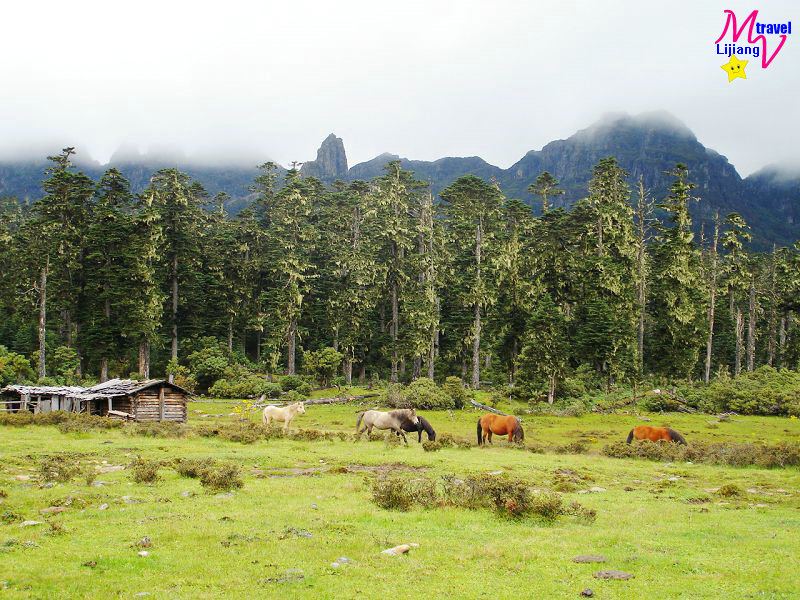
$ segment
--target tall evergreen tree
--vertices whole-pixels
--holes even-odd
[[[458,292],[462,306],[471,308],[473,320],[470,336],[472,343],[471,384],[474,390],[480,388],[480,363],[482,316],[485,309],[493,304],[496,297],[496,282],[497,239],[500,229],[503,198],[498,186],[489,184],[472,174],[459,178],[441,193],[445,213],[450,227],[455,267],[458,278]]]
[[[693,184],[688,181],[688,169],[679,163],[671,173],[674,179],[669,196],[658,206],[668,214],[671,226],[659,226],[654,255],[652,310],[656,317],[653,330],[652,364],[656,365],[659,372],[685,377],[691,377],[697,364],[700,346],[705,336],[705,296],[699,252],[693,241],[694,237],[689,209]]]

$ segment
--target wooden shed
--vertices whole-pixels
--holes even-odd
[[[159,379],[142,381],[113,379],[82,391],[80,395],[87,404],[88,413],[137,421],[164,421],[187,422],[187,403],[190,397],[190,392],[173,383]]]
[[[79,396],[85,389],[81,387],[61,386],[8,385],[0,390],[0,411],[11,412],[29,411],[37,414],[60,410],[71,412],[84,412],[84,407]]]
[[[187,390],[165,380],[156,379],[143,381],[113,379],[89,388],[73,387],[11,385],[0,390],[0,409],[9,412],[29,411],[37,414],[58,410],[97,415],[136,421],[164,421],[187,422],[187,403],[191,395]]]

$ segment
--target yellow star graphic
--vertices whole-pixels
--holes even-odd
[[[720,67],[727,72],[729,83],[738,78],[746,79],[745,68],[748,62],[740,60],[735,56],[731,54],[730,60],[725,64]]]

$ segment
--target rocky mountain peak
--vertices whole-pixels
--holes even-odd
[[[306,176],[312,176],[324,181],[329,181],[346,178],[348,173],[348,167],[345,149],[342,139],[332,133],[324,139],[317,153],[317,160],[305,162],[301,168],[301,173]]]

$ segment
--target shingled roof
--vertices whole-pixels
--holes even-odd
[[[153,379],[140,381],[134,380],[112,379],[84,390],[75,396],[86,398],[111,398],[132,395],[145,389],[159,385],[165,384],[186,394],[191,396],[191,392],[175,384],[163,379]]]
[[[68,398],[84,400],[90,400],[98,398],[111,398],[127,396],[157,385],[165,384],[186,394],[191,395],[189,391],[163,379],[153,379],[141,381],[126,379],[112,379],[88,388],[73,386],[45,386],[9,385],[0,389],[0,393],[12,392],[17,393],[21,396],[27,394],[31,396],[64,396]]]
[[[0,389],[0,393],[14,392],[21,395],[40,396],[49,396],[58,395],[71,396],[83,392],[86,388],[75,386],[47,386],[19,385],[15,384],[13,385],[8,385]]]

